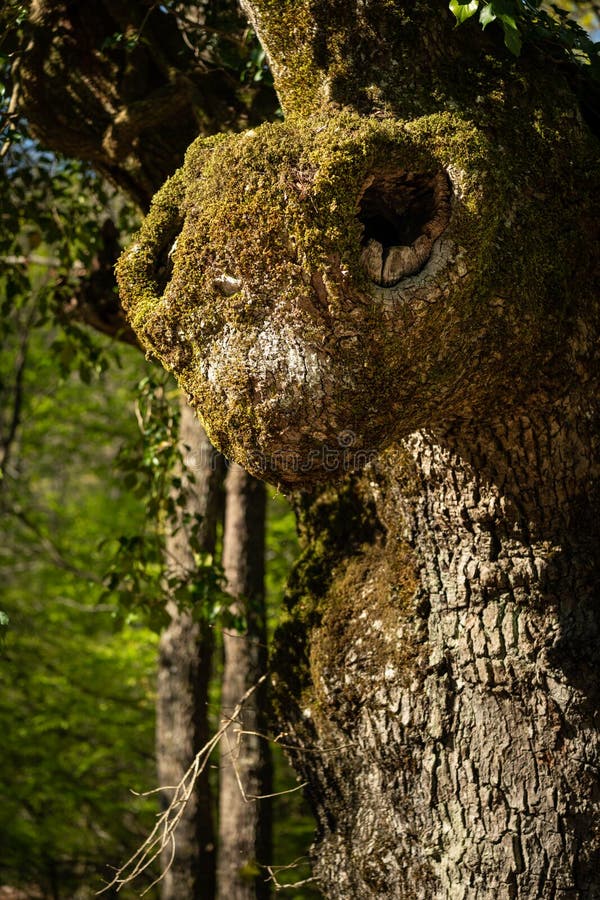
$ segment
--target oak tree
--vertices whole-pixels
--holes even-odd
[[[598,145],[592,81],[598,62],[586,39],[532,7],[499,2],[481,6],[481,22],[454,27],[481,4],[424,0],[417,3],[243,0],[269,56],[286,120],[229,137],[192,143],[183,166],[156,196],[149,217],[119,265],[121,296],[139,338],[178,376],[216,445],[250,471],[298,494],[306,552],[290,586],[290,622],[279,631],[276,670],[280,714],[294,735],[296,764],[304,776],[319,826],[315,869],[327,897],[598,897],[600,889],[598,678]]]
[[[600,891],[598,680],[598,150],[593,81],[598,59],[581,36],[529,4],[452,0],[453,14],[442,0],[279,0],[242,0],[268,54],[285,121],[193,141],[183,165],[156,195],[144,226],[119,264],[121,298],[138,339],[177,376],[216,446],[248,471],[294,492],[305,549],[288,591],[290,619],[279,631],[274,665],[279,713],[319,823],[314,868],[326,897],[596,897]],[[83,121],[101,133],[99,164],[115,179],[150,174],[177,122],[192,121],[194,90],[179,90],[177,54],[154,84],[131,56],[78,81],[54,50],[22,57],[18,79],[32,116],[40,113],[33,97],[46,96],[40,129],[70,136],[76,120],[47,101],[62,89],[79,98]],[[174,108],[171,121],[156,129],[152,111]]]

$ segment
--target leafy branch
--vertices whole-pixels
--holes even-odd
[[[190,491],[194,491],[195,477],[183,458],[178,442],[179,408],[175,400],[177,392],[168,376],[157,371],[140,380],[135,411],[140,434],[140,441],[122,447],[116,463],[122,474],[124,487],[142,502],[146,511],[145,523],[143,532],[117,536],[112,562],[104,577],[106,599],[116,596],[119,606],[117,620],[142,616],[150,627],[159,631],[170,621],[166,603],[171,602],[197,619],[213,622],[219,619],[224,626],[239,629],[244,625],[230,610],[232,599],[225,591],[224,573],[211,554],[204,550],[202,536],[203,521],[188,502]],[[166,536],[184,532],[186,544],[190,548],[193,567],[169,557]]]
[[[494,21],[502,28],[505,45],[513,55],[518,56],[525,41],[547,50],[554,48],[594,79],[600,82],[600,43],[594,42],[584,28],[570,16],[568,12],[555,3],[550,3],[546,9],[540,0],[450,0],[449,7],[459,25],[478,14],[479,22],[483,30]]]

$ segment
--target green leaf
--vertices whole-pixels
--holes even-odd
[[[522,39],[514,21],[511,17],[506,16],[502,16],[501,21],[504,32],[504,43],[508,50],[515,56],[519,56],[522,48]]]
[[[461,2],[461,0],[450,0],[449,7],[457,20],[457,24],[461,24],[475,14],[479,8],[479,0],[470,0],[470,2]]]
[[[481,10],[479,18],[480,23],[483,30],[489,24],[496,19],[496,14],[493,8],[493,3],[489,2]]]

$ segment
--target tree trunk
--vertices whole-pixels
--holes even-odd
[[[120,263],[121,295],[141,340],[178,373],[217,445],[252,472],[296,492],[305,549],[289,588],[290,619],[279,629],[274,664],[277,706],[319,822],[314,871],[329,898],[600,898],[600,720],[598,715],[599,465],[599,219],[598,146],[577,105],[570,62],[558,66],[532,45],[517,59],[506,51],[498,22],[482,32],[475,20],[457,29],[444,0],[283,3],[243,0],[271,58],[287,121],[209,146],[198,141],[172,186],[158,194],[146,228]],[[178,236],[171,275],[161,295],[156,276],[165,235]]]
[[[302,673],[303,703],[290,718],[289,697],[281,692],[280,709],[303,747],[319,748],[322,756],[295,755],[320,823],[317,872],[327,898],[456,898],[600,896],[600,833],[598,829],[599,681],[596,662],[599,649],[598,466],[591,415],[573,420],[564,407],[536,416],[525,412],[504,423],[460,434],[417,434],[348,487],[356,510],[371,507],[369,530],[348,513],[347,525],[332,541],[331,506],[315,502],[309,527],[329,540],[330,584],[315,578],[315,548],[297,577],[295,621],[279,635],[279,674],[294,685]],[[289,642],[299,640],[298,620],[306,621],[305,597],[309,589],[317,601],[304,642],[290,661]],[[590,486],[586,496],[574,489],[580,477]]]
[[[167,806],[173,793],[167,787],[177,785],[197,753],[209,741],[208,698],[214,643],[212,628],[206,623],[195,622],[189,612],[179,610],[173,601],[167,607],[172,619],[160,639],[157,696],[157,763],[159,784],[166,788],[161,795],[161,804]],[[201,516],[200,531],[197,539],[204,552],[214,554],[217,524],[222,516],[223,476],[222,460],[209,442],[201,426],[186,402],[181,402],[180,447],[183,458],[188,464],[192,482],[183,470],[181,493],[186,502],[180,513],[180,520],[167,538],[168,569],[177,576],[193,578],[197,563],[189,539],[190,522],[184,522],[183,516]],[[166,848],[161,858],[161,864],[166,873],[161,885],[163,900],[210,900],[215,894],[216,837],[213,824],[213,806],[207,768],[199,777],[196,788],[177,829],[175,846]]]
[[[252,696],[222,741],[219,796],[218,900],[262,900],[270,894],[261,865],[270,863],[271,835],[271,800],[255,798],[272,793],[272,777],[270,747],[264,736],[269,729],[265,683]],[[267,659],[264,575],[265,485],[250,476],[239,465],[231,464],[226,480],[226,508],[223,553],[223,564],[229,592],[237,599],[232,611],[246,618],[246,628],[243,634],[232,630],[224,632],[224,667],[222,684],[221,715],[226,720],[248,688],[252,687],[266,671]]]

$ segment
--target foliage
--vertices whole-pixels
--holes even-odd
[[[119,361],[113,346],[94,338],[69,316],[68,312],[77,278],[92,268],[97,247],[98,221],[111,210],[117,220],[130,221],[127,210],[89,168],[80,163],[61,160],[36,148],[31,141],[20,140],[13,144],[2,158],[0,178],[0,314],[2,321],[0,366],[0,501],[6,510],[13,481],[13,499],[19,497],[19,508],[25,508],[17,486],[22,478],[18,456],[21,424],[26,413],[26,395],[29,389],[39,391],[38,376],[43,386],[66,377],[74,370],[85,384],[106,370],[111,360]],[[30,363],[31,347],[40,340],[44,343],[44,352],[36,357],[37,372],[32,372]]]
[[[259,43],[253,30],[241,20],[237,7],[207,2],[183,2],[176,0],[167,0],[162,6],[163,10],[176,18],[188,44],[194,47],[196,54],[209,57],[233,73],[244,83],[273,85],[273,78],[266,61],[266,55]]]
[[[4,157],[0,181],[0,313],[8,331],[22,334],[49,322],[61,326],[49,348],[62,377],[77,368],[83,381],[88,383],[94,375],[105,371],[115,353],[115,348],[100,342],[70,315],[79,280],[93,270],[100,245],[100,231],[97,225],[111,215],[120,228],[129,230],[134,222],[131,211],[89,167],[80,162],[60,159],[39,149],[30,141],[20,140],[12,144]]]
[[[100,887],[107,863],[125,856],[150,824],[155,802],[131,796],[130,789],[143,790],[153,783],[153,703],[156,639],[139,626],[115,631],[115,597],[105,598],[99,574],[110,565],[109,547],[100,544],[103,536],[133,527],[144,519],[145,508],[125,489],[114,462],[120,446],[135,438],[131,385],[145,364],[137,351],[119,351],[105,339],[95,338],[63,314],[79,278],[94,266],[99,220],[109,212],[118,221],[128,219],[127,210],[87,167],[45,154],[28,141],[17,141],[2,158],[0,253],[0,312],[2,319],[0,366],[0,446],[2,474],[0,501],[5,529],[0,554],[3,565],[2,632],[7,631],[0,663],[0,723],[3,734],[0,762],[7,778],[0,803],[0,881],[15,884],[37,883],[50,896],[83,896]]]
[[[122,234],[132,231],[133,213],[91,169],[80,162],[58,159],[27,141],[14,141],[3,161],[4,177],[0,185],[3,197],[0,245],[0,313],[5,324],[5,339],[10,335],[20,344],[14,356],[14,372],[4,371],[0,383],[2,441],[11,443],[20,418],[20,380],[27,356],[27,347],[35,329],[52,325],[52,335],[47,351],[61,378],[75,370],[85,385],[119,359],[115,345],[100,340],[68,314],[80,279],[93,270],[100,247],[99,223],[110,213]],[[187,497],[175,468],[183,464],[177,449],[178,412],[175,388],[164,375],[150,371],[139,383],[136,409],[139,433],[136,439],[123,446],[117,460],[125,488],[143,503],[148,513],[140,529],[117,536],[111,528],[107,546],[113,555],[105,573],[106,595],[120,600],[119,619],[142,615],[155,631],[166,625],[165,595],[207,617],[229,617],[229,600],[222,589],[222,572],[198,546],[199,523],[185,511]],[[170,573],[165,570],[164,537],[166,527],[185,528],[198,558],[193,580],[188,573]],[[193,473],[187,472],[187,484],[193,483]],[[8,464],[9,456],[4,454],[2,469]]]
[[[107,598],[115,593],[119,600],[120,616],[134,622],[142,617],[153,630],[159,631],[168,624],[167,599],[175,602],[179,608],[191,611],[196,618],[213,622],[218,619],[229,627],[241,627],[242,623],[230,611],[231,598],[225,593],[223,572],[212,556],[203,551],[201,536],[202,518],[189,510],[188,495],[194,489],[195,475],[186,466],[178,445],[179,408],[176,400],[178,392],[170,378],[161,371],[152,371],[139,382],[136,415],[139,428],[139,439],[122,447],[117,460],[118,469],[123,475],[123,486],[142,502],[147,514],[139,530],[118,536],[111,564],[104,577]],[[165,538],[167,531],[174,535],[180,530],[184,531],[195,560],[194,571],[175,570],[167,565]]]
[[[506,47],[515,55],[519,55],[524,41],[542,47],[546,53],[558,53],[582,69],[596,81],[600,83],[600,44],[594,42],[586,30],[561,6],[551,2],[546,9],[542,0],[450,0],[449,6],[459,25],[478,13],[480,25],[484,29],[494,21],[501,26]]]
[[[141,792],[153,784],[153,691],[156,639],[140,627],[114,632],[114,605],[102,603],[97,569],[108,563],[98,545],[101,535],[144,518],[144,508],[124,490],[113,463],[120,443],[130,438],[133,430],[128,385],[140,359],[124,358],[122,370],[105,374],[94,391],[84,388],[77,372],[63,379],[49,350],[55,334],[48,323],[29,336],[29,362],[23,378],[22,422],[3,490],[5,531],[0,551],[3,571],[2,605],[11,619],[0,662],[0,764],[6,775],[0,803],[0,882],[20,885],[35,883],[51,896],[91,896],[107,873],[106,865],[125,855],[151,823],[155,802],[131,795],[131,788]],[[10,341],[5,337],[3,359],[10,355]]]

